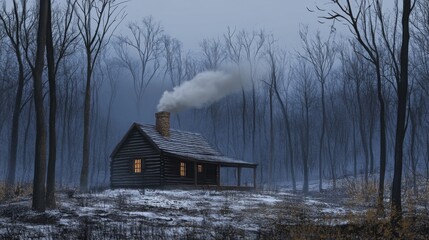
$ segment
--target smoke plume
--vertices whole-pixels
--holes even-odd
[[[157,107],[157,111],[177,112],[189,108],[200,108],[218,101],[228,95],[241,90],[244,85],[243,79],[237,74],[232,74],[221,71],[207,71],[198,74],[192,79],[185,82],[181,85],[173,88],[173,91],[165,91],[162,96]]]

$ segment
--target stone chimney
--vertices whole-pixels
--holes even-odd
[[[161,111],[163,112],[158,112],[155,114],[156,118],[156,129],[161,135],[165,137],[169,137],[170,133],[169,134],[170,124],[170,112]]]

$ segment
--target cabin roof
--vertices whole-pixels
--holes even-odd
[[[140,129],[145,132],[148,137],[157,145],[159,149],[169,152],[185,153],[205,155],[221,155],[221,153],[213,148],[200,134],[172,129],[169,130],[170,134],[170,137],[165,137],[158,133],[154,125],[148,125],[139,125]]]
[[[125,141],[132,130],[136,128],[159,150],[165,153],[176,157],[195,160],[200,162],[213,163],[219,164],[223,166],[233,166],[252,167],[256,167],[257,164],[235,159],[225,156],[220,152],[211,146],[205,138],[200,134],[191,132],[172,129],[169,130],[170,134],[170,137],[165,137],[158,133],[154,125],[134,123],[127,133],[112,152],[111,157],[115,156],[117,152]]]
[[[230,165],[238,165],[252,167],[256,166],[258,164],[255,164],[227,157],[211,146],[205,138],[200,134],[191,132],[172,129],[169,130],[170,134],[170,137],[165,137],[158,133],[154,125],[140,124],[136,124],[153,142],[158,148],[166,153],[179,157],[189,158],[198,161],[216,163],[227,166]]]

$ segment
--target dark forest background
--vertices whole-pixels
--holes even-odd
[[[429,129],[428,102],[429,62],[429,6],[423,1],[415,1],[408,11],[411,20],[407,22],[401,18],[407,14],[407,1],[393,9],[384,8],[381,1],[331,1],[331,9],[315,11],[326,24],[333,24],[330,32],[309,32],[305,25],[300,29],[301,47],[296,50],[279,44],[275,35],[263,30],[227,28],[224,34],[215,38],[201,39],[199,51],[183,49],[181,42],[163,29],[162,23],[149,16],[135,22],[125,22],[125,2],[110,0],[52,1],[51,16],[53,59],[47,56],[42,74],[42,95],[46,126],[53,123],[48,118],[53,98],[56,97],[55,135],[47,135],[49,140],[56,138],[55,184],[59,187],[82,185],[82,175],[87,171],[88,187],[109,186],[109,155],[133,122],[153,124],[158,101],[163,91],[170,90],[201,72],[219,70],[233,66],[243,66],[252,83],[250,89],[244,89],[202,109],[189,109],[172,115],[172,127],[202,133],[209,141],[226,155],[258,164],[258,183],[270,186],[292,184],[294,189],[308,191],[309,179],[318,179],[322,190],[322,179],[335,179],[347,176],[362,177],[366,182],[383,178],[385,161],[386,182],[390,187],[398,154],[398,132],[403,134],[402,173],[408,187],[413,188],[418,195],[418,179],[429,179]],[[40,9],[33,1],[3,1],[0,16],[0,181],[24,183],[33,182],[36,133],[36,117],[33,80],[34,76]],[[334,28],[340,24],[346,24],[351,33],[341,37]],[[404,63],[406,40],[406,23],[409,23],[409,59]],[[51,73],[55,75],[55,88],[50,84]]]

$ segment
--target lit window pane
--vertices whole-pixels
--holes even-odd
[[[134,173],[141,173],[142,171],[142,160],[140,159],[135,159],[134,162]]]
[[[186,163],[182,162],[180,162],[180,176],[182,176],[182,177],[186,176]]]

